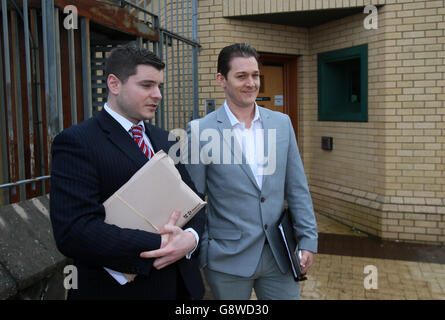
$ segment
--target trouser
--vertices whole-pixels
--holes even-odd
[[[246,300],[250,299],[253,287],[259,300],[298,300],[300,296],[300,290],[298,282],[295,281],[289,269],[286,274],[282,274],[278,267],[268,244],[265,244],[257,267],[254,273],[251,277],[242,277],[212,270],[207,267],[204,270],[205,276],[208,283],[212,290],[213,298],[220,300]]]

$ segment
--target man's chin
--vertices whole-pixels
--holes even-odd
[[[253,106],[255,103],[256,99],[248,99],[250,100],[246,100],[244,103],[244,105],[248,106],[249,107]]]
[[[148,111],[150,112],[145,112],[144,115],[144,120],[147,121],[152,120],[154,117],[156,112],[154,111]]]

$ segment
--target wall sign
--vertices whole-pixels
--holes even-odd
[[[284,102],[284,100],[283,95],[275,95],[274,98],[274,105],[277,106],[283,106]]]
[[[271,98],[269,97],[258,97],[257,96],[256,101],[271,101]]]

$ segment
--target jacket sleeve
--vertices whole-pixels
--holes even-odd
[[[205,207],[204,207],[182,228],[184,229],[189,228],[193,228],[197,233],[200,238],[202,237],[203,229],[204,229],[205,213]],[[181,174],[182,180],[196,193],[202,198],[202,197],[197,191],[184,165],[182,164],[178,164],[179,170]]]
[[[206,183],[207,167],[200,159],[200,153],[199,128],[199,124],[198,120],[194,120],[187,125],[187,141],[183,158],[183,161],[190,176],[198,193],[203,196],[207,193],[206,187]]]
[[[292,214],[293,226],[299,242],[299,248],[307,250],[316,253],[318,244],[318,235],[317,228],[312,201],[303,165],[299,152],[293,127],[289,117],[286,115],[289,131],[289,146],[287,158],[285,189],[289,208]]]
[[[205,208],[204,206],[182,229],[193,228],[196,232],[201,240],[204,230],[204,226],[206,218],[205,212]],[[183,181],[199,196],[204,200],[204,197],[197,189],[194,182],[191,177],[183,161],[180,161],[176,166],[180,174]],[[182,150],[178,148],[177,155],[178,159],[182,159]],[[195,253],[196,253],[200,250],[196,250]],[[175,143],[180,143],[179,141]]]
[[[50,201],[50,215],[56,243],[60,251],[65,255],[92,265],[107,267],[122,272],[149,275],[154,259],[139,258],[139,254],[144,251],[159,249],[161,242],[160,235],[139,230],[125,229],[104,223],[105,210],[100,201],[100,194],[101,178],[96,167],[99,161],[92,158],[91,152],[88,148],[83,135],[76,131],[66,130],[55,138],[52,145],[52,159]]]
[[[196,120],[191,122],[187,126],[187,133],[186,142],[181,159],[183,163],[182,165],[186,170],[187,181],[190,181],[191,188],[205,201],[206,187],[206,166],[195,157],[200,154],[199,145],[199,132],[191,129],[198,123]],[[199,214],[199,223],[200,231],[198,232],[200,239],[200,244],[194,254],[198,254],[199,253],[201,261],[201,266],[203,266],[207,250],[208,238],[207,230],[205,226],[207,222],[207,215],[204,207]]]

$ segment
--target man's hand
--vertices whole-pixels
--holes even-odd
[[[153,264],[154,267],[159,270],[177,261],[182,258],[192,250],[196,245],[196,237],[190,232],[186,232],[175,225],[179,217],[180,213],[179,211],[174,211],[171,216],[168,223],[160,230],[158,232],[161,236],[161,248],[156,250],[142,252],[139,257],[146,258],[156,258]]]
[[[305,250],[301,250],[301,252],[302,256],[300,260],[300,264],[302,267],[302,273],[305,274],[312,265],[314,257],[314,255],[312,252]]]

